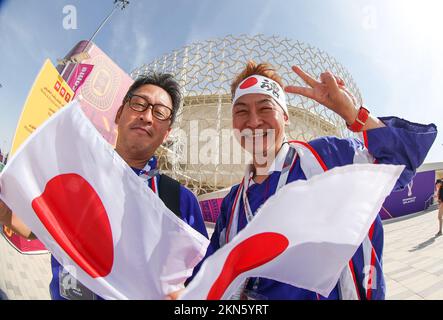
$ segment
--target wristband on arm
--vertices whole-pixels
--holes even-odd
[[[350,125],[346,123],[348,129],[352,131],[353,132],[360,132],[366,123],[366,122],[369,117],[369,110],[368,110],[362,106],[359,110],[358,113],[358,114],[354,122],[351,124]]]

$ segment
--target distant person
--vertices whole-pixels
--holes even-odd
[[[435,236],[437,237],[442,235],[443,215],[443,180],[439,179],[436,181],[435,188],[435,197],[437,201],[438,207],[438,216],[439,226],[439,230]]]

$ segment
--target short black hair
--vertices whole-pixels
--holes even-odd
[[[144,85],[154,85],[159,87],[166,91],[170,95],[172,102],[172,107],[173,109],[171,119],[171,125],[173,124],[177,115],[178,111],[180,107],[182,96],[180,86],[172,74],[166,73],[161,73],[152,72],[138,77],[128,90],[123,100],[123,104],[126,102],[130,94],[131,94],[140,87]]]
[[[435,184],[438,185],[436,184],[442,183],[443,185],[443,180],[441,179],[437,179]]]

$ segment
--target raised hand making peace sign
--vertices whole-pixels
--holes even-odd
[[[292,69],[309,87],[295,86],[286,86],[285,91],[289,93],[298,94],[302,95],[308,98],[312,99],[325,106],[339,115],[344,119],[347,124],[352,124],[357,117],[359,106],[353,94],[346,88],[344,81],[340,78],[327,71],[321,74],[319,81],[315,79],[305,72],[298,66],[293,66]],[[385,126],[382,122],[376,118],[370,116],[363,129],[366,130]]]

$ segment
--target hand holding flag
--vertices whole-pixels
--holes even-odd
[[[106,299],[163,299],[165,295],[182,287],[182,283],[190,276],[194,267],[202,259],[208,244],[207,239],[173,214],[100,135],[81,110],[75,101],[61,110],[37,130],[20,148],[1,174],[0,179],[2,186],[0,197],[31,229],[61,264],[76,278],[97,294]]]
[[[182,299],[229,299],[247,277],[261,277],[275,280],[315,292],[327,297],[335,286],[342,271],[362,242],[381,207],[385,198],[392,190],[398,177],[403,170],[403,166],[363,164],[334,168],[307,181],[298,180],[283,187],[260,208],[251,222],[228,243],[205,261],[197,275],[185,290]]]

